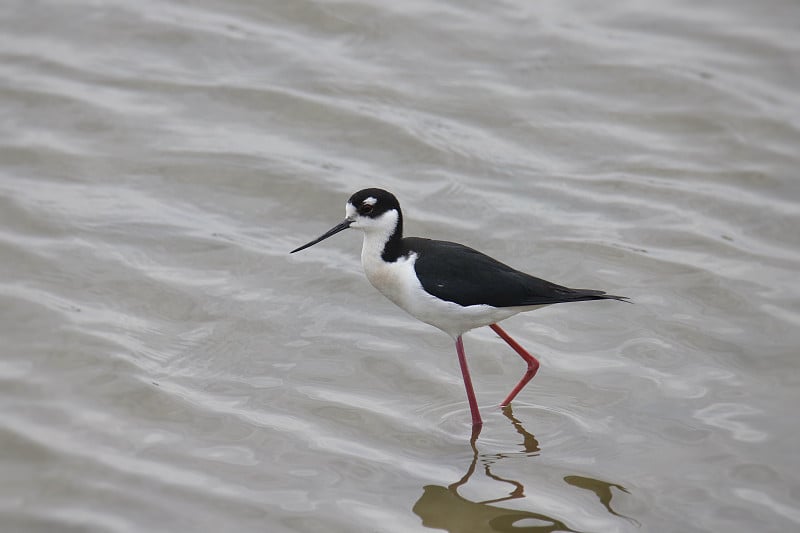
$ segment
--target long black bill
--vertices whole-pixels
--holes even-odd
[[[344,230],[349,228],[352,223],[352,220],[344,220],[344,221],[332,228],[324,234],[318,238],[310,242],[291,251],[290,253],[294,253],[303,250],[328,238]]]

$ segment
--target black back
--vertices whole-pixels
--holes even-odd
[[[438,298],[465,306],[484,304],[499,307],[527,306],[602,299],[613,299],[625,301],[625,297],[610,295],[598,290],[572,289],[546,281],[516,270],[476,250],[457,243],[411,237],[403,239],[405,253],[418,252],[418,257],[415,264],[415,270],[425,291]]]

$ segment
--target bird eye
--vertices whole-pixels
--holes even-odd
[[[373,210],[373,206],[369,204],[362,204],[360,211],[363,214],[368,214],[372,212]]]

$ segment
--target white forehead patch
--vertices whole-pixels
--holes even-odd
[[[373,206],[377,203],[377,199],[373,197],[367,197],[363,202],[363,204],[367,204]]]
[[[356,208],[353,204],[348,201],[346,204],[346,218],[354,218],[357,212]]]

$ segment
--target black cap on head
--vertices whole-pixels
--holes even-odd
[[[367,188],[354,193],[350,198],[348,202],[356,208],[359,215],[372,218],[376,218],[390,210],[395,209],[400,212],[399,202],[393,194],[385,190],[377,188]]]
[[[386,250],[397,248],[402,238],[402,215],[398,201],[394,195],[385,190],[376,188],[368,188],[357,192],[351,196],[348,202],[354,206],[360,216],[374,219],[393,209],[397,211],[398,217],[397,224],[391,240],[386,246]],[[291,251],[293,253],[303,250],[328,238],[348,228],[353,224],[353,220],[348,218],[316,239]]]

